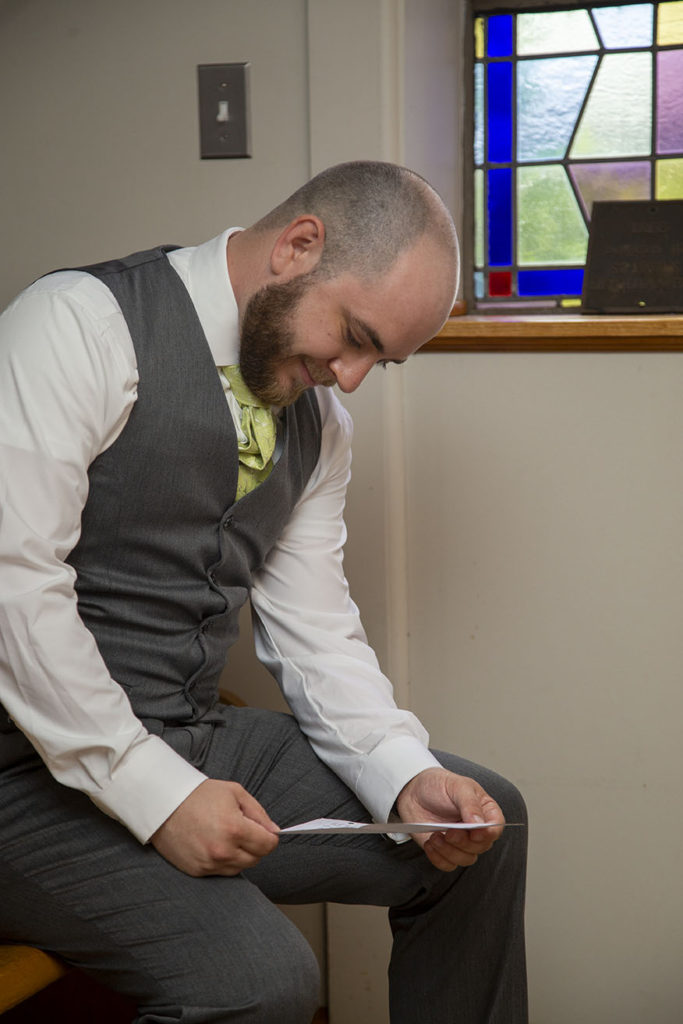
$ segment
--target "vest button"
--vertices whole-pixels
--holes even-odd
[[[226,531],[232,527],[233,523],[233,516],[231,515],[225,518],[222,523],[222,527]]]

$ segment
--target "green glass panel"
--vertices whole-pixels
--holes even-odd
[[[588,232],[582,215],[563,166],[550,164],[537,166],[519,167],[517,173],[517,207],[518,263],[523,266],[536,265],[562,265],[585,262]]]
[[[649,161],[578,163],[570,166],[570,173],[576,185],[585,211],[590,216],[593,202],[597,200],[650,200],[650,180],[651,170]]]
[[[597,61],[597,56],[562,57],[520,61],[517,66],[517,156],[520,161],[534,161],[563,158]]]
[[[475,164],[482,164],[484,160],[484,67],[482,63],[476,63],[474,66],[474,158]]]
[[[677,159],[665,159],[656,161],[655,170],[655,199],[683,199],[683,159]]]
[[[658,5],[658,22],[657,41],[659,45],[670,45],[683,43],[683,2],[676,0],[676,2],[663,2]]]
[[[587,10],[573,10],[542,13],[518,14],[517,19],[517,50],[518,56],[559,53],[584,52],[598,49],[598,41]]]
[[[639,53],[605,55],[602,59],[570,152],[572,158],[646,155],[650,153],[652,113],[651,86],[651,55],[648,51]]]
[[[485,227],[484,216],[484,171],[480,169],[474,171],[474,196],[475,200],[474,209],[474,231],[475,265],[479,267],[483,266],[485,261],[484,250],[484,231]]]

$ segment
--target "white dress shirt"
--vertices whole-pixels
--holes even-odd
[[[78,617],[74,570],[64,562],[79,538],[81,512],[88,495],[88,466],[121,434],[135,401],[138,377],[134,347],[122,313],[110,291],[92,275],[66,270],[39,280],[19,296],[0,318],[0,700],[60,782],[83,791],[105,812],[121,821],[143,843],[205,778],[159,738],[149,734],[134,715],[124,690],[111,678],[93,637]],[[350,468],[351,419],[330,389],[318,388],[323,433],[319,460],[286,528],[253,582],[256,654],[275,674],[294,714],[319,756],[353,789],[374,817],[385,821],[399,790],[418,772],[437,763],[427,749],[427,734],[415,717],[395,706],[389,681],[382,675],[349,593],[342,566],[343,509]],[[226,249],[229,231],[202,245],[176,250],[168,257],[191,295],[217,367],[239,362],[238,313],[227,270]]]

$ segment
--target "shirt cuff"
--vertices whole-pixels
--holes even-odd
[[[103,812],[120,821],[144,845],[179,805],[208,777],[187,762],[159,737],[149,735],[126,754],[113,771],[111,781],[105,789],[89,793],[90,798]]]
[[[356,783],[356,791],[359,798],[368,809],[375,820],[384,822],[389,820],[391,811],[400,792],[409,781],[425,769],[439,766],[439,762],[417,738],[406,736],[394,738],[382,743],[364,758],[362,769]]]

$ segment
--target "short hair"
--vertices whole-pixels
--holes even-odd
[[[254,225],[256,232],[283,228],[298,216],[308,214],[319,216],[325,227],[324,249],[316,273],[329,278],[347,270],[365,278],[381,275],[390,269],[399,254],[416,243],[425,234],[431,234],[457,264],[457,239],[452,219],[442,200],[425,179],[409,169],[388,162],[370,161],[354,161],[337,165],[320,172]]]

